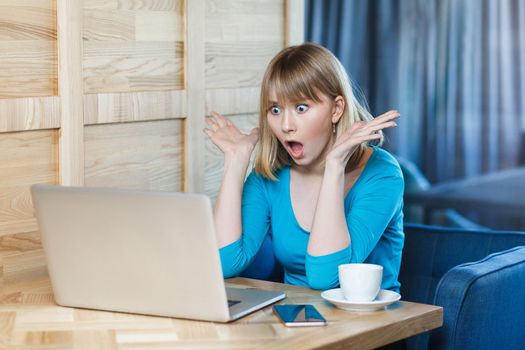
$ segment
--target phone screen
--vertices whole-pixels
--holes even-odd
[[[282,305],[276,305],[272,308],[277,314],[280,318],[283,323],[288,326],[323,326],[327,324],[326,320],[324,318],[317,310],[313,305],[307,304],[286,304]]]

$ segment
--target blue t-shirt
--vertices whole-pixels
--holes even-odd
[[[277,181],[269,180],[252,171],[245,182],[242,199],[242,222],[243,232],[240,239],[220,249],[221,260],[224,277],[228,278],[239,274],[251,263],[267,234],[272,234],[273,247],[277,260],[283,265],[285,274],[284,278],[286,283],[324,290],[338,287],[338,265],[346,263],[375,263],[383,266],[383,279],[381,288],[399,291],[398,277],[404,240],[403,225],[403,199],[404,183],[402,173],[396,160],[386,151],[378,147],[373,147],[373,151],[364,169],[344,200],[344,208],[351,242],[348,247],[330,254],[321,256],[312,256],[306,252],[310,234],[300,226],[293,212],[290,195],[290,166],[285,166],[276,173]]]

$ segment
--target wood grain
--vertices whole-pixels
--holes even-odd
[[[144,91],[183,89],[183,58],[184,20],[182,1],[127,1],[84,1],[84,13],[83,34],[84,44],[83,69],[85,90],[88,93]]]
[[[304,0],[285,0],[285,46],[299,45],[304,42],[304,37],[305,25],[304,21],[305,15],[305,7]]]
[[[187,102],[188,118],[185,123],[184,166],[184,190],[192,192],[202,192],[204,188],[204,155],[205,149],[203,129],[205,125],[204,121],[205,99],[205,21],[203,15],[205,8],[205,4],[204,0],[196,0],[186,2],[186,14],[187,18],[186,31],[186,53],[185,57],[186,77]]]
[[[0,4],[0,23],[3,23],[0,27],[0,40],[33,40],[56,41],[56,22],[55,1],[49,0],[27,0],[23,1],[3,0]]]
[[[38,97],[7,99],[0,99],[0,132],[6,132],[30,130],[41,129],[60,128],[60,110],[59,99],[56,95],[51,97]]]
[[[166,11],[173,11],[182,13],[183,9],[184,0],[84,0],[83,5],[85,9],[109,9],[132,10]]]
[[[117,124],[93,125],[85,127],[85,184],[89,186],[103,186],[151,190],[178,191],[182,190],[182,171],[183,151],[182,120],[166,120],[162,121],[141,122]]]
[[[206,3],[206,42],[268,42],[284,44],[284,0],[258,0],[254,1],[238,0],[208,0]]]
[[[130,11],[121,11],[108,9],[98,10],[83,9],[83,26],[82,37],[84,41],[131,41],[135,39],[135,19],[134,12]]]
[[[56,183],[58,179],[58,136],[56,130],[32,131],[0,134],[0,236],[13,233],[35,231],[37,227],[31,198],[29,190],[30,186],[35,183]]]
[[[0,4],[0,68],[0,98],[39,96],[52,96],[57,94],[57,73],[56,40],[57,39],[55,0],[3,0]]]
[[[57,20],[59,29],[58,40],[59,87],[61,118],[60,141],[60,164],[59,171],[60,185],[82,185],[84,178],[84,151],[83,112],[82,55],[82,42],[81,38],[82,22],[82,15],[81,2],[58,1]]]
[[[372,349],[419,332],[439,327],[442,323],[443,311],[441,307],[400,301],[378,312],[348,312],[337,309],[320,298],[319,292],[296,286],[239,278],[227,280],[227,284],[232,287],[249,288],[254,287],[270,290],[285,290],[288,299],[280,303],[306,303],[314,305],[327,319],[329,323],[326,327],[289,328],[280,323],[270,306],[229,324],[196,321],[62,307],[54,304],[49,280],[45,277],[36,277],[33,283],[23,282],[29,271],[42,271],[42,262],[37,259],[27,258],[24,269],[16,271],[10,269],[13,259],[20,259],[21,253],[35,258],[39,251],[30,247],[28,251],[15,254],[5,259],[0,259],[1,265],[9,270],[12,278],[2,282],[0,291],[9,290],[10,294],[3,297],[0,303],[0,340],[5,347],[91,349],[190,349],[194,348],[219,349],[322,349],[345,348]]]
[[[206,88],[210,89],[215,88],[227,88],[250,87],[259,86],[264,72],[272,57],[283,48],[283,42],[254,42],[206,42]]]
[[[57,77],[57,66],[56,41],[42,40],[0,40],[0,74],[0,98],[24,97],[35,96],[52,96],[58,94]]]
[[[206,114],[210,115],[211,111],[216,111],[225,115],[245,114],[258,113],[259,111],[260,87],[245,87],[243,88],[208,89],[206,91]]]
[[[83,68],[84,88],[86,93],[119,92],[163,90],[175,90],[184,88],[183,79],[183,53],[182,42],[150,42],[124,41],[120,42],[102,41],[85,41],[84,45]]]
[[[187,113],[186,108],[186,90],[174,90],[172,91],[138,92],[95,94],[84,95],[84,124],[93,124],[123,122],[165,119],[182,118],[186,117]]]
[[[135,40],[140,41],[174,41],[179,42],[184,40],[184,21],[183,14],[179,12],[141,11],[137,11],[135,18],[135,34],[136,32]]]

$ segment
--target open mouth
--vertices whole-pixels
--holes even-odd
[[[299,142],[293,141],[287,141],[286,144],[288,149],[291,156],[296,159],[302,157],[303,153],[303,144]]]

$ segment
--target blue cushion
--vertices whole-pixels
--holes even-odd
[[[525,345],[525,294],[525,247],[516,247],[505,251],[493,254],[479,261],[460,265],[453,268],[444,275],[437,287],[434,304],[444,306],[444,326],[432,333],[430,340],[431,348],[444,349],[460,349],[464,350],[475,349],[523,349]]]
[[[468,230],[445,227],[406,224],[404,229],[405,235],[405,242],[399,279],[401,283],[401,293],[403,300],[432,304],[438,282],[448,270],[460,264],[479,260],[490,254],[518,246],[525,245],[525,233],[521,232],[481,230]],[[406,340],[408,349],[427,349],[429,334],[425,333]]]

